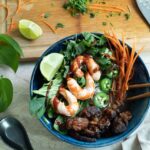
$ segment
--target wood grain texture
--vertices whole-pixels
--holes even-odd
[[[0,33],[5,33],[6,31],[6,22],[3,22],[5,17],[6,12],[4,11],[6,10],[1,7],[0,10]],[[0,4],[1,4],[5,5],[5,3],[6,5],[5,0],[0,0]]]
[[[38,39],[34,41],[30,41],[23,38],[18,31],[18,29],[13,30],[10,34],[19,42],[24,51],[24,56],[23,60],[33,60],[37,58],[51,45],[60,39],[64,37],[69,35],[86,31],[91,32],[102,32],[105,30],[109,30],[111,27],[110,23],[113,24],[113,27],[119,35],[122,31],[126,33],[127,39],[128,37],[127,43],[131,44],[136,37],[137,44],[137,48],[138,48],[144,45],[145,47],[145,52],[150,51],[150,29],[146,22],[139,11],[136,5],[135,0],[125,0],[127,1],[121,0],[107,0],[107,4],[120,6],[124,8],[128,12],[127,6],[129,6],[131,10],[131,18],[127,21],[123,15],[120,16],[116,15],[107,18],[108,13],[104,12],[96,13],[96,18],[90,18],[88,14],[84,15],[74,18],[66,11],[61,7],[66,0],[46,0],[40,1],[36,0],[36,2],[32,3],[26,3],[26,5],[21,5],[22,9],[18,15],[16,15],[14,19],[17,24],[20,19],[29,19],[34,21],[39,24],[42,28],[44,32],[43,36]],[[58,29],[56,34],[52,33],[50,29],[42,23],[40,19],[40,14],[47,12],[50,14],[49,18],[45,19],[48,23],[49,22],[54,28],[58,22],[63,23],[65,27],[62,29]],[[16,0],[7,0],[7,4],[10,9],[11,15],[15,12],[16,6]],[[7,26],[9,27],[10,21],[10,17],[7,22]],[[102,25],[102,22],[107,22],[107,25],[105,26]]]

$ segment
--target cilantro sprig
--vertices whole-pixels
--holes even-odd
[[[87,12],[87,4],[88,0],[69,0],[63,5],[64,9],[65,9],[70,11],[72,16],[76,16],[80,14],[83,14]]]

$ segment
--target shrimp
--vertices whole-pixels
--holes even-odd
[[[93,58],[87,55],[88,56],[82,56],[80,55],[76,57],[73,62],[71,66],[71,71],[74,72],[77,77],[81,77],[85,75],[84,74],[80,68],[81,64],[85,63],[91,76],[92,76],[95,81],[98,81],[100,79],[101,73],[99,66],[93,59]]]
[[[80,100],[86,100],[93,97],[95,90],[95,86],[94,81],[90,74],[87,72],[85,76],[86,76],[86,86],[83,88],[80,87],[76,80],[72,78],[68,78],[67,81],[67,85],[72,94],[75,95],[76,98]]]
[[[52,107],[53,105],[54,111],[55,109],[57,113],[67,116],[74,116],[77,112],[79,109],[79,105],[75,96],[69,91],[64,88],[60,88],[59,91],[60,94],[66,99],[69,104],[68,106],[65,106],[64,102],[62,102],[56,97],[54,97],[51,101]]]

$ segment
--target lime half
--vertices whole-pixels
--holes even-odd
[[[38,38],[42,35],[43,31],[42,31],[41,27],[32,21],[24,19],[23,19],[19,21],[19,30],[22,35],[26,38],[29,39],[34,40]]]
[[[49,81],[52,79],[61,66],[63,61],[64,57],[62,54],[56,53],[52,53],[44,57],[40,64],[40,70],[43,76]]]

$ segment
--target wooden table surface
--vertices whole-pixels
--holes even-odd
[[[113,5],[123,7],[126,11],[125,13],[129,13],[129,8],[131,16],[129,20],[125,19],[124,12],[121,16],[113,14],[113,17],[107,17],[111,13],[102,12],[96,13],[95,18],[89,18],[89,14],[81,15],[78,17],[72,17],[67,11],[62,8],[63,3],[64,4],[65,0],[44,0],[42,1],[36,0],[32,3],[28,3],[28,0],[21,0],[21,9],[18,14],[14,18],[14,23],[17,24],[20,19],[29,19],[34,21],[39,24],[42,28],[44,32],[43,36],[38,39],[34,41],[30,41],[23,38],[20,34],[17,28],[8,33],[11,35],[19,42],[24,51],[24,56],[23,60],[33,60],[37,58],[51,45],[55,42],[64,37],[69,35],[86,31],[93,32],[102,32],[102,34],[104,30],[109,30],[111,26],[110,23],[114,26],[113,27],[119,35],[122,31],[126,33],[126,37],[128,38],[127,43],[131,44],[136,37],[137,45],[137,49],[141,47],[141,46],[145,46],[145,53],[148,53],[150,50],[150,29],[148,25],[142,16],[138,9],[136,5],[135,0],[96,0],[100,2],[105,1],[107,5]],[[7,33],[9,27],[11,18],[15,12],[17,5],[17,0],[0,0],[0,2],[9,7],[9,16],[6,23],[0,24],[0,32]],[[49,18],[45,19],[48,23],[50,23],[54,28],[59,22],[64,24],[64,28],[57,30],[56,34],[52,33],[52,32],[46,25],[42,23],[40,19],[40,15],[45,12],[49,14]],[[0,9],[0,19],[3,20],[6,12],[2,9]],[[106,26],[102,25],[103,22],[107,22]],[[22,3],[25,1],[27,2],[24,4]]]

